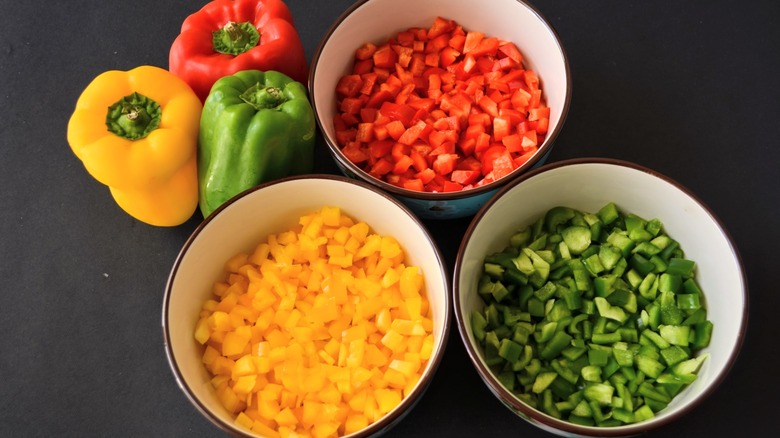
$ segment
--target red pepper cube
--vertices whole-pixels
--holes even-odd
[[[418,137],[425,141],[433,128],[424,121],[420,120],[405,131],[398,140],[398,142],[410,146],[417,141]]]
[[[412,166],[413,162],[412,158],[407,155],[403,155],[396,161],[394,167],[392,171],[395,174],[400,175],[405,173]]]
[[[511,59],[517,64],[521,64],[523,60],[522,54],[515,44],[511,42],[503,42],[499,47],[499,51],[506,56]]]
[[[436,17],[430,28],[428,29],[427,36],[429,38],[435,38],[441,35],[451,32],[456,26],[455,20],[446,19],[442,17]]]
[[[357,95],[360,91],[363,84],[363,81],[360,75],[353,74],[351,75],[346,75],[340,78],[337,84],[336,89],[337,94],[344,97],[353,97]]]
[[[368,145],[368,150],[371,157],[378,158],[384,157],[389,155],[395,143],[394,141],[386,140],[375,140]]]
[[[375,66],[379,68],[386,68],[388,69],[393,68],[398,60],[398,56],[389,44],[384,44],[377,49],[372,58]]]
[[[511,134],[511,124],[508,118],[504,116],[496,116],[493,120],[493,137],[495,141],[499,142],[507,135]]]
[[[419,191],[424,191],[424,187],[423,183],[420,179],[414,178],[416,179],[409,179],[405,181],[402,183],[402,187],[408,190]]]
[[[435,172],[439,175],[448,175],[454,170],[456,161],[458,156],[455,154],[441,154],[436,156],[436,159],[433,163],[433,168]]]
[[[370,42],[367,42],[357,49],[355,53],[355,58],[358,60],[367,60],[372,58],[377,49],[377,46]]]
[[[425,168],[414,175],[417,179],[421,180],[423,184],[427,184],[431,182],[434,178],[436,174],[434,170],[428,167]]]
[[[369,172],[371,175],[380,177],[386,175],[392,171],[394,166],[392,162],[385,158],[381,158],[376,161],[370,169]]]

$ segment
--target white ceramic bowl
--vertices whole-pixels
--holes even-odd
[[[212,284],[221,276],[225,262],[237,253],[250,251],[270,234],[288,230],[297,224],[299,217],[327,206],[335,206],[355,220],[366,222],[376,233],[395,237],[406,253],[409,263],[420,267],[424,274],[426,291],[433,314],[435,344],[431,358],[422,372],[420,381],[410,395],[384,417],[353,436],[368,436],[390,428],[405,415],[422,395],[432,379],[442,357],[449,333],[449,311],[450,307],[449,278],[442,256],[426,229],[409,210],[392,197],[364,183],[339,176],[312,175],[305,177],[289,177],[248,190],[230,200],[201,223],[185,243],[173,266],[165,291],[162,319],[166,352],[175,378],[185,394],[199,411],[217,426],[231,434],[241,436],[256,436],[235,425],[234,418],[220,403],[209,381],[210,377],[201,361],[202,346],[194,340],[194,329],[203,304],[211,295]]]
[[[748,316],[748,298],[746,277],[738,251],[727,232],[711,210],[680,184],[649,169],[623,161],[603,159],[577,159],[546,165],[522,176],[510,184],[480,210],[471,223],[459,250],[454,271],[453,289],[455,312],[459,332],[474,365],[491,391],[519,416],[547,431],[566,436],[629,436],[648,431],[669,423],[695,408],[723,381],[736,359],[744,338]],[[696,278],[705,296],[708,319],[713,322],[714,328],[710,345],[702,351],[710,355],[701,368],[695,381],[652,419],[643,422],[617,427],[585,427],[558,420],[531,407],[502,387],[484,362],[482,353],[472,334],[470,315],[473,310],[483,308],[484,304],[475,290],[485,256],[505,248],[512,233],[532,223],[552,207],[565,206],[593,213],[611,200],[624,212],[661,220],[668,235],[677,240],[688,258],[697,262]]]
[[[310,96],[319,127],[337,164],[346,175],[366,181],[391,193],[413,209],[418,216],[427,219],[448,219],[472,215],[501,187],[520,174],[544,161],[563,125],[569,106],[571,95],[571,82],[568,60],[560,40],[549,22],[532,6],[521,0],[360,0],[338,18],[323,38],[312,59],[309,81]],[[455,20],[467,30],[477,30],[515,43],[523,54],[525,66],[537,73],[547,105],[551,108],[549,131],[534,157],[510,174],[493,183],[477,188],[460,192],[444,193],[429,193],[406,190],[379,180],[362,170],[343,155],[336,140],[333,120],[337,112],[335,87],[340,78],[351,71],[355,50],[365,42],[381,43],[397,33],[412,27],[429,27],[437,16]]]

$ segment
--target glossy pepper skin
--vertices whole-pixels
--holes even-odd
[[[136,219],[155,226],[177,226],[188,220],[197,208],[198,190],[196,150],[202,104],[186,83],[166,70],[152,66],[141,66],[128,71],[107,71],[97,76],[86,88],[78,99],[67,129],[67,139],[73,152],[96,180],[108,186],[113,197],[120,207]]]
[[[173,43],[169,55],[169,70],[186,81],[202,101],[207,97],[213,84],[220,78],[245,70],[254,69],[264,71],[272,70],[281,72],[302,83],[307,83],[308,66],[302,43],[293,22],[292,15],[285,3],[280,0],[213,0],[184,20],[180,33]]]
[[[204,105],[201,117],[198,156],[198,170],[200,185],[200,208],[205,218],[226,201],[238,193],[260,184],[287,176],[308,173],[313,170],[315,131],[315,120],[306,89],[302,84],[279,72],[269,71],[247,70],[219,79],[214,85]]]

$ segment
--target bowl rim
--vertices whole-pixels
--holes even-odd
[[[164,291],[162,307],[162,325],[163,343],[168,363],[179,387],[193,406],[214,425],[233,436],[242,437],[253,437],[233,424],[225,422],[211,411],[201,402],[185,379],[174,355],[168,321],[172,288],[184,256],[193,243],[209,224],[222,211],[241,199],[267,187],[302,180],[329,180],[358,186],[384,198],[398,207],[418,226],[426,237],[436,258],[443,287],[443,297],[444,303],[442,327],[442,334],[438,343],[440,347],[435,355],[429,359],[429,373],[417,383],[411,394],[403,398],[400,404],[393,410],[365,428],[346,436],[352,438],[366,437],[389,429],[402,419],[420,399],[430,385],[444,356],[450,335],[452,312],[451,278],[446,261],[436,242],[423,222],[405,205],[394,197],[367,183],[338,175],[317,173],[303,175],[291,176],[264,183],[246,190],[225,202],[199,224],[186,240],[173,263]]]
[[[469,224],[457,252],[453,273],[452,287],[455,318],[460,337],[471,361],[483,381],[494,395],[507,407],[519,413],[528,421],[565,432],[595,437],[619,437],[641,433],[662,427],[674,422],[697,407],[718,388],[730,373],[742,348],[747,332],[749,313],[749,297],[747,275],[740,253],[731,235],[710,207],[688,188],[675,180],[661,173],[639,164],[620,159],[597,157],[584,157],[564,160],[548,164],[532,170],[515,179],[505,186],[480,209]],[[687,405],[675,410],[665,417],[652,423],[647,421],[614,427],[584,426],[557,419],[529,406],[513,395],[500,384],[491,370],[484,366],[475,347],[469,340],[466,323],[460,311],[461,306],[459,281],[466,247],[479,222],[490,208],[505,194],[521,183],[542,173],[563,167],[585,165],[590,164],[603,164],[634,169],[665,181],[678,189],[701,207],[711,218],[727,242],[736,259],[742,285],[741,289],[744,302],[736,343],[719,375]]]
[[[566,92],[559,122],[546,136],[541,146],[533,156],[519,167],[508,174],[492,182],[482,186],[456,192],[422,192],[405,189],[388,183],[369,174],[345,157],[338,146],[326,133],[323,124],[331,122],[321,120],[317,109],[317,104],[314,89],[314,82],[322,52],[333,34],[337,29],[356,9],[373,0],[357,0],[334,21],[328,28],[315,49],[311,60],[307,86],[316,122],[320,129],[325,143],[330,151],[333,158],[341,167],[362,180],[394,195],[425,201],[440,201],[461,199],[490,192],[499,189],[518,177],[532,168],[549,153],[565,123],[570,108],[571,102],[573,83],[569,59],[560,37],[552,24],[541,12],[538,8],[524,0],[515,0],[534,14],[551,34],[560,52],[565,69]]]

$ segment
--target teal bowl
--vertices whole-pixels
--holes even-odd
[[[543,164],[563,126],[570,105],[572,80],[567,56],[560,39],[551,25],[533,5],[517,0],[490,0],[486,2],[463,0],[360,0],[354,4],[335,21],[323,37],[312,58],[308,87],[316,119],[330,153],[344,175],[364,181],[389,193],[401,201],[422,219],[451,219],[472,216],[501,188],[529,170]],[[515,43],[523,55],[524,68],[533,70],[538,75],[545,103],[550,109],[549,128],[536,153],[527,161],[510,173],[495,181],[478,187],[456,192],[423,192],[406,189],[386,182],[371,175],[352,162],[343,154],[337,141],[333,118],[338,115],[336,85],[341,77],[351,72],[356,48],[366,42],[380,44],[399,32],[412,27],[428,27],[446,10],[445,18],[453,20],[468,30],[480,30],[498,38]]]

